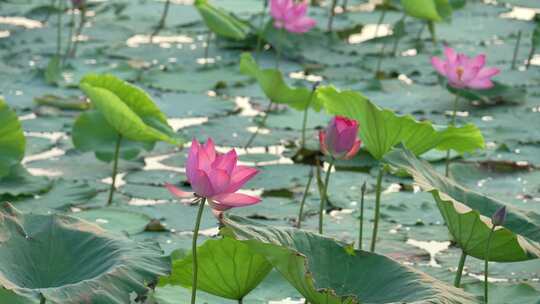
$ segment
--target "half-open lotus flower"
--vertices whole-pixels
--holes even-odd
[[[448,79],[449,85],[455,88],[486,89],[493,87],[493,83],[491,78],[500,73],[499,69],[491,67],[485,67],[486,62],[486,58],[485,54],[481,54],[473,58],[468,57],[464,54],[456,53],[455,50],[449,47],[445,47],[444,53],[446,58],[444,60],[437,57],[432,57],[431,63],[438,73]]]
[[[321,150],[325,155],[331,156],[336,159],[350,159],[357,153],[361,145],[361,142],[358,138],[359,126],[357,121],[340,116],[335,116],[326,128],[326,129],[319,132],[319,138]]]
[[[206,198],[209,204],[214,211],[221,212],[232,208],[252,205],[260,202],[260,198],[251,196],[237,192],[243,185],[257,174],[258,170],[250,167],[237,165],[237,155],[234,149],[225,154],[217,153],[212,139],[208,139],[203,146],[197,140],[193,139],[186,165],[186,175],[194,193],[185,192],[169,184],[165,185],[171,193],[179,197],[193,197]]]
[[[316,21],[313,19],[306,16],[308,7],[308,2],[304,1],[297,3],[292,0],[271,0],[270,7],[271,14],[274,20],[274,27],[278,29],[283,29],[293,33],[303,33],[307,32],[316,25]]]

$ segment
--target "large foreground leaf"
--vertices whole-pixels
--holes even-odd
[[[345,116],[358,121],[360,126],[359,135],[368,151],[379,160],[397,144],[404,143],[415,155],[420,155],[432,149],[445,150],[451,149],[460,153],[471,152],[484,148],[484,140],[480,130],[470,123],[462,127],[449,127],[445,128],[433,125],[427,121],[417,121],[411,116],[399,116],[390,110],[382,109],[357,92],[351,91],[339,91],[332,86],[318,88],[317,93],[317,98],[330,114]]]
[[[461,303],[475,303],[474,298],[463,291],[447,285],[429,276],[381,255],[356,250],[338,243],[332,239],[300,230],[288,228],[279,229],[268,226],[261,226],[238,217],[231,217],[225,220],[226,226],[230,228],[238,239],[243,240],[255,251],[263,255],[309,302],[314,304],[355,303]]]
[[[259,285],[272,269],[272,265],[263,256],[252,251],[249,246],[242,242],[226,236],[225,238],[217,240],[207,240],[203,245],[199,247],[197,252],[199,269],[198,282],[198,289],[225,298],[236,300],[242,299],[252,290]],[[172,284],[173,285],[181,285],[185,287],[191,287],[192,283],[192,253],[186,257],[173,261],[172,276],[160,279],[160,285]]]
[[[418,185],[425,191],[431,192],[453,238],[467,254],[481,259],[485,259],[485,251],[490,231],[492,227],[491,216],[501,207],[505,204],[489,197],[469,190],[436,172],[429,164],[416,158],[413,153],[405,149],[399,149],[385,157],[390,163],[408,171],[413,177]],[[531,211],[526,211],[507,205],[507,218],[503,227],[498,227],[494,232],[489,256],[489,260],[501,262],[521,261],[540,257],[540,215]]]
[[[311,92],[309,89],[303,87],[293,88],[287,85],[281,73],[278,69],[261,69],[257,64],[252,56],[248,52],[241,55],[240,70],[241,72],[254,78],[258,81],[259,85],[265,94],[273,103],[286,104],[298,110],[303,110],[310,104]],[[321,108],[314,102],[310,105],[318,111]]]
[[[16,113],[10,109],[4,100],[0,98],[0,177],[3,177],[9,174],[12,167],[17,164],[23,159],[25,151],[25,139],[24,134]]]
[[[57,304],[94,303],[130,303],[130,294],[145,294],[149,283],[156,281],[159,275],[168,274],[170,267],[169,259],[164,256],[156,243],[138,243],[121,236],[111,235],[94,225],[69,216],[51,215],[22,214],[10,205],[5,203],[0,210],[0,291],[0,303],[53,303]]]
[[[237,18],[224,10],[220,8],[212,6],[207,0],[195,0],[195,6],[201,15],[205,23],[211,31],[218,35],[232,39],[241,40],[245,39],[247,34],[249,31],[249,27]]]

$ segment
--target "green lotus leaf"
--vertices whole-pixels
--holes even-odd
[[[115,129],[111,128],[104,116],[100,111],[94,110],[90,110],[81,114],[75,122],[72,134],[72,139],[78,150],[85,152],[94,151],[97,158],[103,161],[108,162],[113,161],[116,142],[119,134]],[[126,160],[134,159],[139,154],[141,150],[151,151],[155,147],[155,142],[145,142],[123,139],[119,152],[119,157]]]
[[[407,14],[413,17],[425,20],[438,22],[449,17],[452,13],[452,7],[448,0],[400,0],[404,10]]]
[[[244,40],[246,37],[250,29],[246,24],[233,15],[222,9],[211,5],[207,0],[195,0],[195,6],[199,12],[208,28],[217,35],[236,40]]]
[[[401,264],[385,256],[357,250],[320,235],[292,228],[277,228],[259,225],[239,217],[231,216],[224,220],[225,225],[231,229],[237,239],[242,240],[254,251],[264,256],[309,302],[314,304],[393,303],[461,303],[476,303],[473,297],[461,290],[445,284],[423,273]]]
[[[170,267],[170,259],[164,256],[158,245],[153,243],[138,243],[123,236],[110,235],[97,226],[70,216],[52,215],[23,214],[8,204],[4,204],[0,210],[0,300],[10,299],[8,303],[53,303],[61,304],[80,303],[129,303],[131,294],[144,295],[148,290],[147,285],[157,280],[158,276],[168,274]]]
[[[13,166],[9,175],[0,178],[0,197],[10,200],[20,197],[32,197],[37,194],[41,194],[50,190],[52,183],[46,176],[33,176],[22,164],[18,164]]]
[[[0,98],[0,174],[0,178],[9,174],[13,166],[21,162],[24,156],[26,142],[22,128],[16,113],[10,109],[4,100]]]
[[[436,126],[427,121],[417,121],[411,115],[401,116],[388,109],[382,109],[360,94],[353,91],[339,91],[331,86],[317,88],[317,98],[330,114],[345,116],[358,121],[360,126],[359,135],[363,142],[364,147],[368,150],[373,157],[379,160],[395,146],[401,143],[405,144],[414,154],[420,155],[432,149],[445,150],[451,149],[460,153],[471,152],[484,148],[484,139],[479,129],[471,123],[461,127],[446,127]]]
[[[229,299],[237,300],[242,299],[252,290],[260,284],[263,279],[267,276],[273,267],[266,259],[265,257],[252,251],[249,246],[242,242],[226,236],[225,238],[217,240],[208,240],[197,249],[199,270],[198,281],[198,289],[214,295]],[[192,281],[192,253],[187,256],[173,261],[172,272],[171,276],[160,279],[160,285],[180,285],[186,287],[191,287]]]
[[[466,254],[481,259],[485,259],[485,251],[492,226],[491,217],[501,206],[507,206],[507,216],[504,226],[497,227],[493,235],[489,257],[489,261],[506,262],[522,261],[540,257],[540,215],[532,211],[527,211],[505,204],[487,196],[474,192],[459,185],[454,181],[436,172],[427,162],[419,160],[411,151],[401,148],[394,151],[385,158],[389,163],[407,171],[413,177],[415,181],[423,190],[432,194],[453,238]]]
[[[157,141],[162,141],[174,144],[181,144],[168,124],[165,116],[154,103],[148,94],[141,89],[134,86],[111,75],[101,75],[89,74],[82,79],[80,87],[90,99],[94,109],[81,114],[76,121],[73,128],[73,141],[76,148],[82,151],[94,151],[97,157],[104,161],[109,161],[113,158],[116,141],[119,135],[123,136],[119,156],[125,159],[131,159],[137,156],[142,149],[151,150]]]
[[[261,69],[249,52],[241,54],[240,69],[241,72],[254,78],[258,81],[259,85],[264,93],[272,102],[280,104],[286,104],[298,110],[304,110],[311,102],[311,106],[318,112],[320,108],[315,99],[312,103],[311,100],[311,91],[305,87],[293,88],[287,85],[281,72],[277,69]]]

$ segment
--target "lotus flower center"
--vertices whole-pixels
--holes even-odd
[[[461,80],[464,73],[464,68],[460,66],[456,68],[456,72],[459,80]]]

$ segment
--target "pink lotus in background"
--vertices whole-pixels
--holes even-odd
[[[358,138],[359,126],[357,121],[340,116],[335,116],[331,121],[325,130],[319,132],[319,136],[320,146],[323,153],[337,159],[350,159],[358,152],[362,142]]]
[[[185,192],[169,184],[166,185],[167,189],[173,194],[179,197],[195,197],[206,198],[212,209],[218,213],[236,207],[241,207],[255,204],[260,202],[260,198],[247,195],[246,194],[236,193],[243,185],[257,174],[258,170],[250,167],[237,165],[237,155],[234,149],[225,154],[216,153],[214,142],[210,139],[202,146],[197,140],[193,139],[186,164],[186,176],[192,188],[195,193]]]
[[[445,47],[444,53],[447,60],[443,60],[437,57],[432,57],[431,63],[438,73],[447,78],[449,85],[455,88],[486,89],[493,87],[493,84],[491,78],[500,73],[500,69],[489,67],[485,67],[486,55],[482,54],[475,57],[471,58],[461,53],[456,53],[455,50],[449,47]]]
[[[303,33],[307,32],[316,25],[316,21],[313,19],[306,16],[308,5],[308,1],[303,1],[299,3],[295,3],[294,0],[271,0],[270,7],[271,14],[274,20],[274,28],[281,29],[283,28],[289,32],[296,33]]]

